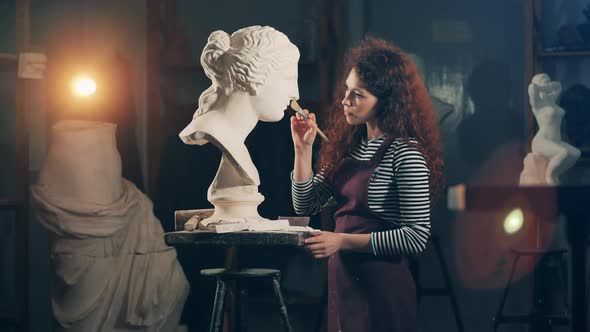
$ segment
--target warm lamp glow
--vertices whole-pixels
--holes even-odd
[[[96,90],[96,85],[95,81],[91,78],[87,76],[80,75],[74,79],[72,84],[73,88],[74,94],[81,97],[85,97],[90,96],[94,94]]]
[[[517,232],[522,228],[524,220],[523,211],[519,208],[512,210],[507,216],[504,221],[503,225],[504,231],[508,234],[513,234]]]

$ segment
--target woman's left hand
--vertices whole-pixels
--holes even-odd
[[[328,232],[323,231],[319,232],[310,233],[311,237],[305,240],[305,247],[310,251],[314,258],[320,259],[328,257],[342,249],[343,238],[342,234],[338,233]]]

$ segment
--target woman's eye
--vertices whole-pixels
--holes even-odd
[[[352,94],[357,98],[362,98],[364,97],[360,94],[356,93]]]

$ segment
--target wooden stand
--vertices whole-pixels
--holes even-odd
[[[532,209],[541,220],[555,221],[559,215],[564,215],[567,223],[567,239],[570,246],[570,257],[572,266],[571,277],[571,287],[570,294],[572,303],[570,331],[575,332],[583,332],[588,331],[586,318],[588,306],[586,296],[586,249],[588,237],[588,223],[590,219],[590,206],[587,201],[590,196],[590,186],[562,186],[558,187],[542,186],[519,187],[497,186],[471,186],[460,185],[449,188],[448,207],[452,210],[479,211],[495,211],[502,209],[518,208],[524,205]]]
[[[208,275],[217,277],[217,288],[210,331],[218,331],[221,325],[221,312],[224,306],[231,310],[226,310],[223,321],[224,331],[238,330],[245,323],[244,314],[242,308],[246,300],[246,294],[243,287],[240,287],[240,280],[251,278],[266,278],[272,280],[274,293],[278,300],[283,326],[286,331],[292,330],[287,317],[287,310],[280,289],[279,279],[280,275],[280,270],[244,268],[239,266],[238,257],[238,249],[244,246],[303,247],[305,238],[309,237],[307,232],[286,232],[282,231],[264,232],[252,232],[246,231],[227,233],[217,233],[209,231],[196,230],[194,231],[179,231],[166,233],[164,237],[165,243],[172,246],[188,245],[195,246],[214,246],[226,248],[225,265],[223,269],[206,269],[201,271],[201,275]],[[203,216],[207,216],[207,210],[187,210],[176,212],[175,224],[178,229],[194,215],[199,213]],[[225,292],[229,288],[231,292]]]

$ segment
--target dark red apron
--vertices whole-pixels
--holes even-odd
[[[328,281],[329,289],[328,312],[328,332],[370,332],[393,331],[416,332],[416,307],[415,284],[403,256],[387,256],[377,257],[370,253],[359,253],[347,251],[340,251],[330,257],[328,264]],[[393,138],[386,138],[370,161],[362,161],[349,158],[344,159],[336,170],[332,186],[334,198],[339,202],[340,207],[335,213],[335,232],[342,233],[364,234],[392,229],[391,224],[382,220],[368,209],[368,187],[377,166],[392,142]]]

